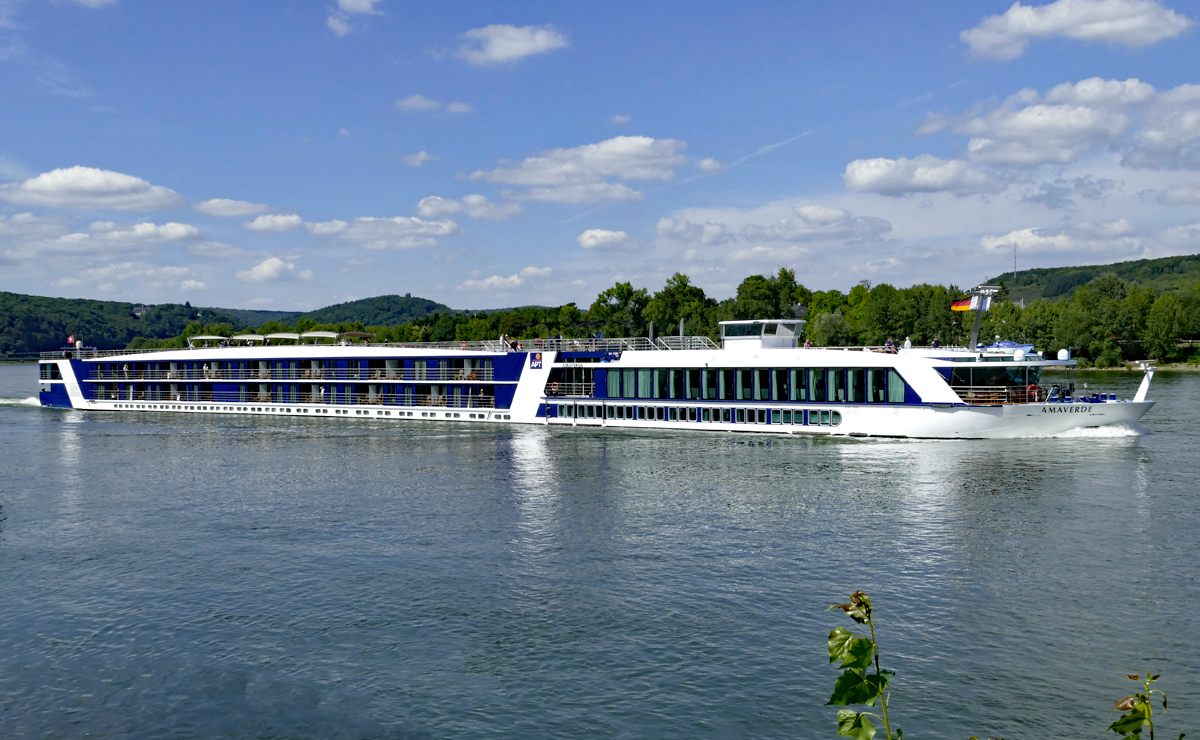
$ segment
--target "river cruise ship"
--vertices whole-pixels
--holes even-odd
[[[98,351],[77,347],[41,355],[41,404],[48,407],[123,412],[256,415],[391,422],[515,423],[598,428],[929,438],[1005,438],[1054,435],[1071,429],[1135,423],[1155,402],[1146,398],[1154,369],[1149,366],[1134,399],[1118,399],[1110,394],[1078,395],[1071,380],[1069,352],[1046,359],[1029,346],[1007,342],[974,348],[800,347],[802,320],[722,321],[720,346],[705,337],[686,336],[397,344],[371,343],[369,334],[312,333],[192,337],[190,348]],[[1068,370],[1043,376],[1048,367]]]

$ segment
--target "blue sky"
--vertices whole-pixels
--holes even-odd
[[[1200,252],[1200,54],[1195,7],[1147,0],[1060,0],[1043,4],[973,3],[417,3],[404,0],[335,0],[331,2],[150,2],[143,0],[0,0],[0,289],[47,295],[302,310],[385,293],[411,293],[463,308],[590,301],[617,280],[654,290],[681,270],[718,299],[731,294],[743,277],[790,266],[810,289],[846,289],[858,282],[969,284],[1017,267],[1097,263]]]

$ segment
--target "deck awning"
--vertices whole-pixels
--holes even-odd
[[[309,332],[304,332],[299,335],[301,339],[327,339],[336,340],[338,336],[337,332],[327,331],[307,331]]]
[[[371,332],[350,331],[352,332],[342,332],[339,336],[343,338],[358,338],[375,337],[376,333]]]
[[[288,340],[299,343],[301,336],[300,334],[292,332],[278,332],[265,335],[264,340]]]
[[[251,342],[255,341],[260,342],[264,342],[264,336],[257,334],[240,334],[230,337],[230,341],[240,341]]]
[[[227,337],[216,335],[195,335],[188,338],[188,342],[190,343],[198,341],[214,341],[223,342],[227,340]]]

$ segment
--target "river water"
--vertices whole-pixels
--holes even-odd
[[[1200,376],[1158,374],[1150,396],[1161,400],[1137,428],[1089,430],[1056,438],[989,442],[764,438],[747,436],[650,434],[301,418],[237,418],[49,410],[36,407],[36,367],[0,365],[0,732],[4,737],[175,738],[833,738],[836,708],[824,706],[836,675],[824,648],[829,629],[853,624],[825,608],[861,588],[875,599],[882,666],[897,671],[890,715],[909,738],[1099,738],[1114,700],[1133,691],[1125,673],[1160,672],[1172,707],[1159,723],[1161,737],[1200,733],[1200,504],[1196,482],[1200,458]],[[1078,374],[1076,380],[1129,397],[1140,379],[1132,374]]]

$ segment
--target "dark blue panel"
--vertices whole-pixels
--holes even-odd
[[[494,377],[496,381],[512,381],[519,380],[527,361],[527,353],[521,353],[513,352],[493,359]]]
[[[511,408],[512,402],[517,386],[513,385],[497,385],[495,388],[495,404],[497,409],[507,409]]]
[[[548,408],[546,404],[539,404],[538,409],[536,415],[537,418],[543,418],[547,416],[548,412]]]
[[[916,391],[905,381],[905,404],[920,404],[924,402]]]
[[[62,408],[71,408],[71,404],[66,385],[61,383],[49,385],[50,391],[40,392],[40,401],[43,406]]]

